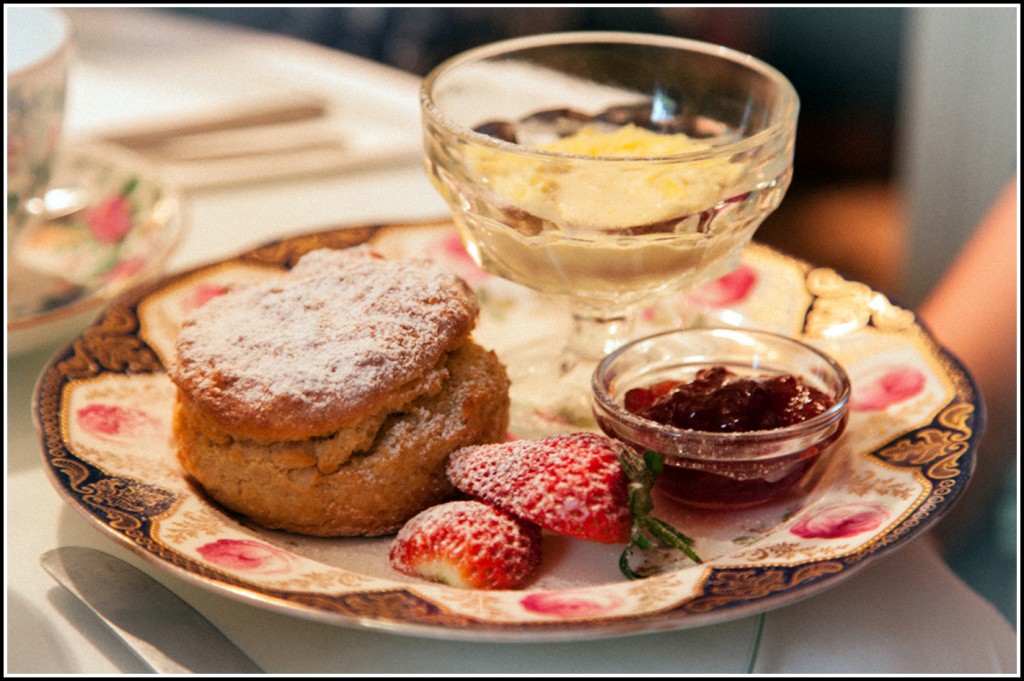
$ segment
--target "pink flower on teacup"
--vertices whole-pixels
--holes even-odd
[[[157,437],[164,431],[163,422],[158,418],[141,409],[98,403],[92,403],[77,410],[76,417],[78,425],[85,431],[93,436],[106,440],[147,439]]]
[[[749,296],[758,280],[757,272],[750,265],[742,264],[736,270],[685,294],[686,301],[694,306],[706,309],[715,308],[724,308],[741,302]]]
[[[276,574],[285,573],[291,570],[293,557],[288,552],[265,543],[253,540],[220,539],[197,548],[197,550],[204,559],[220,567],[264,574]]]
[[[925,385],[925,375],[914,367],[893,365],[880,368],[853,382],[850,406],[853,411],[880,411],[892,405],[908,400],[922,391]]]
[[[85,222],[94,238],[101,243],[112,244],[122,239],[133,227],[130,202],[126,196],[119,194],[114,194],[100,201],[86,212],[84,216]]]
[[[848,503],[829,506],[815,511],[807,515],[790,529],[791,533],[804,538],[821,538],[830,539],[850,537],[877,529],[889,518],[889,511],[878,504],[858,503]]]
[[[622,599],[614,595],[608,594],[592,594],[566,591],[533,592],[520,600],[521,606],[526,610],[534,613],[559,617],[585,618],[598,616],[617,608],[622,604]]]
[[[127,278],[132,276],[141,270],[146,262],[144,258],[139,257],[135,257],[120,261],[110,270],[103,276],[103,280],[109,282]]]

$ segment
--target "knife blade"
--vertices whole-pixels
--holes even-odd
[[[134,566],[111,555],[91,548],[68,546],[47,551],[40,559],[41,566],[57,581],[91,609],[154,671],[162,673],[201,673],[262,674],[262,670],[204,616],[159,582]]]

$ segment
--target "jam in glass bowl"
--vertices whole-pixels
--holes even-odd
[[[696,328],[661,333],[630,342],[602,359],[593,376],[593,411],[600,429],[640,452],[652,450],[662,455],[665,465],[657,483],[660,492],[685,505],[717,509],[745,508],[775,499],[804,480],[846,428],[851,384],[845,371],[834,359],[801,341],[773,333],[737,328]]]

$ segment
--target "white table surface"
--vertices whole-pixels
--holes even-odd
[[[93,615],[50,579],[37,563],[41,553],[69,543],[100,548],[137,565],[190,602],[240,646],[269,674],[730,674],[743,672],[757,622],[753,617],[695,629],[643,634],[596,641],[537,643],[479,643],[422,638],[323,624],[257,608],[183,581],[152,566],[97,531],[60,498],[44,473],[39,440],[30,419],[33,384],[56,346],[8,358],[5,498],[6,672],[10,674],[141,674],[147,670]],[[394,101],[393,113],[417,127],[416,78],[333,51],[277,37],[225,28],[165,14],[113,8],[72,9],[78,56],[71,78],[67,127],[70,136],[105,128],[284,88],[367,88]],[[1000,614],[951,572],[925,537],[878,560],[826,592],[768,613],[755,672],[763,674],[1017,674],[1018,636]],[[415,159],[403,164],[316,178],[195,192],[186,197],[188,234],[168,266],[174,270],[219,259],[268,240],[332,225],[436,218],[447,213]]]

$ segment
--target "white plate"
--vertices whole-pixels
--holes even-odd
[[[864,286],[758,245],[749,247],[741,271],[692,295],[662,302],[644,315],[651,330],[679,321],[679,304],[701,307],[703,317],[790,333],[823,348],[845,365],[855,385],[849,426],[827,464],[802,492],[746,512],[697,514],[658,503],[655,511],[694,537],[705,564],[678,563],[649,578],[628,582],[617,571],[619,548],[544,535],[544,559],[535,578],[520,591],[461,590],[400,575],[387,565],[388,539],[322,539],[267,531],[247,524],[199,494],[177,465],[170,433],[174,388],[164,372],[183,313],[229,283],[274,277],[314,246],[344,247],[367,238],[388,256],[427,255],[447,263],[474,285],[483,307],[476,338],[499,352],[545,331],[544,302],[532,293],[476,271],[460,248],[451,224],[338,230],[288,239],[231,259],[139,287],[116,300],[87,332],[89,343],[72,344],[53,358],[39,380],[34,408],[50,479],[69,504],[102,531],[169,573],[252,605],[324,622],[440,638],[494,641],[581,639],[702,626],[772,609],[823,591],[927,529],[955,503],[971,475],[982,417],[977,389],[962,366],[932,341],[913,316]]]
[[[40,213],[42,217],[11,241],[8,254],[7,323],[8,354],[16,354],[69,337],[87,325],[111,298],[139,283],[160,274],[179,240],[183,229],[179,198],[148,170],[98,155],[89,147],[75,147],[64,152]]]

